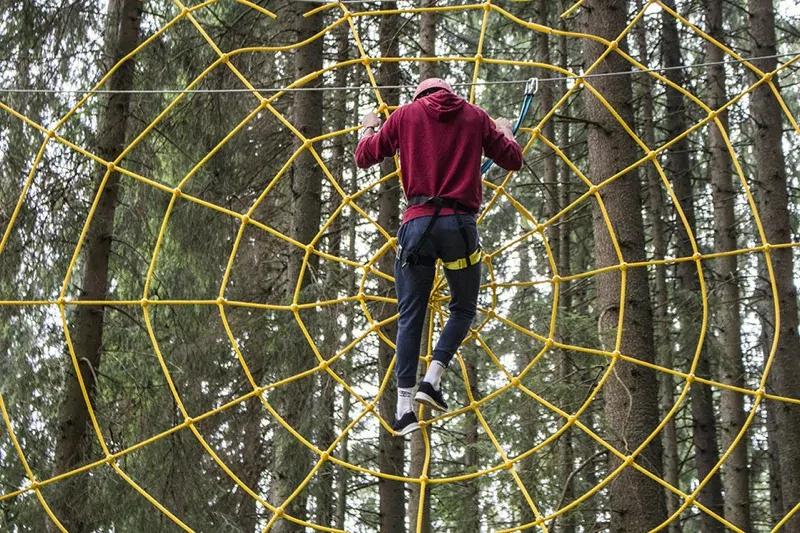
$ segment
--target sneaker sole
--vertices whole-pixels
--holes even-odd
[[[420,429],[419,423],[412,423],[407,426],[401,430],[396,432],[396,436],[404,436]]]
[[[423,392],[417,392],[415,396],[415,401],[421,403],[439,411],[446,412],[448,408],[444,406],[435,401],[432,397]]]

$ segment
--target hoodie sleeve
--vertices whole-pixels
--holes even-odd
[[[398,111],[394,111],[388,118],[384,124],[377,133],[370,136],[361,138],[355,150],[355,159],[356,163],[359,168],[367,168],[381,162],[382,160],[395,154],[399,145],[398,125],[399,115]]]
[[[518,143],[514,140],[509,138],[501,131],[496,126],[493,120],[484,111],[483,116],[483,142],[482,144],[485,155],[501,167],[507,170],[518,170],[521,168],[523,159],[522,150]]]

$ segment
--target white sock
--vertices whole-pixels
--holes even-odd
[[[399,420],[405,413],[413,411],[413,388],[402,388],[398,387],[397,391],[398,393],[396,411],[396,418]]]
[[[437,360],[433,360],[429,366],[423,380],[431,384],[435,390],[439,390],[441,378],[446,368],[444,364]]]

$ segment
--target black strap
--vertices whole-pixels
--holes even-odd
[[[423,245],[427,240],[436,221],[439,217],[442,208],[449,208],[459,211],[464,211],[468,213],[474,213],[475,211],[468,208],[459,202],[448,198],[436,197],[415,196],[408,199],[408,205],[414,205],[433,204],[435,208],[434,212],[423,233],[415,244],[405,255],[401,263],[403,267],[407,265],[435,266],[435,257],[421,256],[419,253]],[[467,265],[471,264],[469,260],[471,253],[469,249],[469,239],[460,214],[457,213],[459,228],[463,241],[464,247],[464,258]]]
[[[478,213],[477,211],[466,206],[458,201],[453,199],[435,196],[416,196],[408,198],[408,206],[427,204],[433,204],[440,208],[448,208],[472,214]]]
[[[469,240],[467,232],[462,219],[461,215],[456,215],[458,219],[459,230],[461,234],[463,240],[464,250],[464,257],[467,265],[470,265],[469,259],[471,252],[469,246]]]
[[[426,241],[439,215],[442,206],[436,204],[436,208],[423,233],[413,247],[407,253],[405,259],[402,264],[404,266],[407,264],[416,265],[433,266],[431,265],[426,265],[429,260],[435,263],[435,258],[426,258],[425,263],[421,262],[422,257],[419,253],[422,246]]]

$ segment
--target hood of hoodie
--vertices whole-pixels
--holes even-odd
[[[439,121],[447,121],[461,110],[467,101],[455,94],[444,90],[439,90],[416,101],[423,106],[427,114]]]

